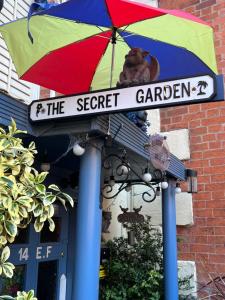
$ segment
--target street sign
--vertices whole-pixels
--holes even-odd
[[[66,96],[42,100],[33,101],[29,108],[29,113],[30,121],[34,122],[75,117],[92,116],[99,114],[105,114],[109,113],[136,110],[134,111],[157,108],[182,105],[210,101],[215,95],[215,91],[216,91],[214,78],[209,75],[205,75],[188,78],[178,79],[151,83],[143,85],[124,88],[116,88],[96,91],[84,94]]]

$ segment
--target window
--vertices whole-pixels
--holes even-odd
[[[34,99],[39,99],[39,87],[35,85],[25,81],[19,80],[14,66],[2,37],[0,37],[0,89],[1,89],[7,92],[12,96],[23,100],[27,103]],[[29,9],[30,5],[34,0],[4,0],[4,6],[1,12],[0,17],[0,23],[6,23],[19,18],[26,16]]]

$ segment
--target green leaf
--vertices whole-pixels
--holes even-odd
[[[35,185],[37,186],[35,187],[38,192],[38,193],[43,194],[45,194],[46,190],[46,187],[42,184],[37,184],[39,185]]]
[[[17,226],[11,221],[5,220],[4,222],[4,226],[6,231],[10,236],[15,237],[17,233]]]
[[[42,213],[44,214],[40,215],[39,220],[41,223],[46,221],[48,217],[47,213]]]
[[[0,300],[14,300],[14,298],[10,296],[6,295],[2,295],[1,297],[0,295]]]
[[[34,296],[34,290],[30,290],[27,294],[27,300],[32,300]]]
[[[49,225],[49,229],[52,233],[55,229],[55,224],[52,218],[48,218]]]
[[[10,250],[8,246],[7,246],[2,250],[1,257],[1,263],[5,263],[8,259],[10,255]]]
[[[32,207],[31,206],[31,202],[32,204],[33,200],[31,197],[27,196],[22,196],[16,199],[16,201],[20,204],[28,208]]]
[[[74,206],[74,202],[73,198],[69,195],[65,193],[62,193],[63,197],[65,197],[65,199],[69,202],[72,207]]]
[[[40,222],[39,219],[36,219],[34,225],[35,230],[36,232],[40,232],[42,229],[44,225],[44,222]]]
[[[54,206],[53,205],[49,205],[48,210],[48,217],[51,218],[53,217],[54,213]]]
[[[11,206],[8,210],[9,214],[13,217],[18,218],[19,208],[18,204],[14,202],[13,202]]]
[[[11,125],[12,133],[14,134],[16,132],[17,128],[15,120],[12,118],[11,121]]]
[[[7,177],[6,176],[2,176],[0,179],[0,180],[4,182],[9,186],[7,187],[12,188],[14,184],[14,182]]]
[[[48,188],[53,190],[56,191],[60,192],[60,190],[58,186],[54,184],[51,184],[51,186],[50,184]]]
[[[38,204],[34,210],[33,211],[34,217],[36,217],[40,216],[43,212],[43,205],[42,204]]]
[[[32,141],[29,145],[29,147],[28,145],[29,150],[35,150],[36,148],[35,143]]]
[[[19,165],[17,165],[13,167],[12,170],[12,174],[15,176],[19,174],[21,169],[21,166]]]
[[[27,218],[28,217],[28,213],[26,208],[22,206],[19,206],[19,215],[23,217],[23,218]]]
[[[7,240],[5,236],[0,236],[0,245],[5,245],[7,242]]]
[[[36,178],[36,182],[38,183],[42,183],[45,179],[48,174],[48,172],[43,172],[39,174]]]
[[[7,262],[3,264],[2,265],[2,271],[5,276],[9,278],[12,278],[13,276],[13,272],[14,274],[13,269],[15,268],[14,265],[8,262]]]
[[[47,206],[51,204],[56,200],[56,196],[54,195],[48,195],[44,198],[43,203],[46,207]]]
[[[3,206],[8,209],[10,209],[12,205],[12,199],[9,195],[9,197],[4,197],[2,201]]]
[[[66,200],[62,198],[59,196],[57,196],[57,198],[61,203],[64,207],[65,209],[66,211],[67,209],[66,204]]]

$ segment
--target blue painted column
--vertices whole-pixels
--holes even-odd
[[[77,213],[75,248],[75,269],[73,283],[73,295],[72,299],[77,300],[98,300],[99,282],[100,249],[101,239],[101,230],[102,212],[100,208],[100,194],[101,172],[101,148],[102,144],[100,141],[95,143],[95,145],[88,145],[84,154],[81,158],[80,172],[79,193]]]
[[[176,216],[175,193],[175,184],[176,184],[174,180],[170,179],[168,182],[169,185],[167,189],[162,190],[162,206],[163,228],[163,255],[164,277],[164,286],[165,300],[178,300],[178,277],[177,254],[177,247],[176,224]]]

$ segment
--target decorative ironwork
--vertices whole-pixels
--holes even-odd
[[[118,218],[118,222],[123,223],[143,223],[144,221],[144,216],[138,213],[141,211],[142,206],[141,206],[138,208],[133,208],[134,211],[128,212],[128,208],[124,208],[120,206],[121,209],[123,213],[118,215],[117,220]]]
[[[102,190],[102,196],[106,199],[112,199],[119,195],[123,190],[130,191],[132,186],[136,186],[139,185],[147,187],[147,190],[142,193],[142,199],[147,203],[153,202],[158,194],[158,184],[163,180],[164,176],[163,172],[158,169],[151,172],[152,178],[151,182],[147,182],[143,181],[143,174],[139,175],[137,171],[132,168],[131,164],[128,160],[126,155],[126,151],[124,150],[121,156],[115,154],[111,154],[106,157],[103,162],[103,168],[108,171],[112,175],[109,175],[109,181],[105,182]],[[115,183],[118,183],[117,189],[114,191],[113,187]],[[139,165],[141,172],[143,172],[140,166]]]

